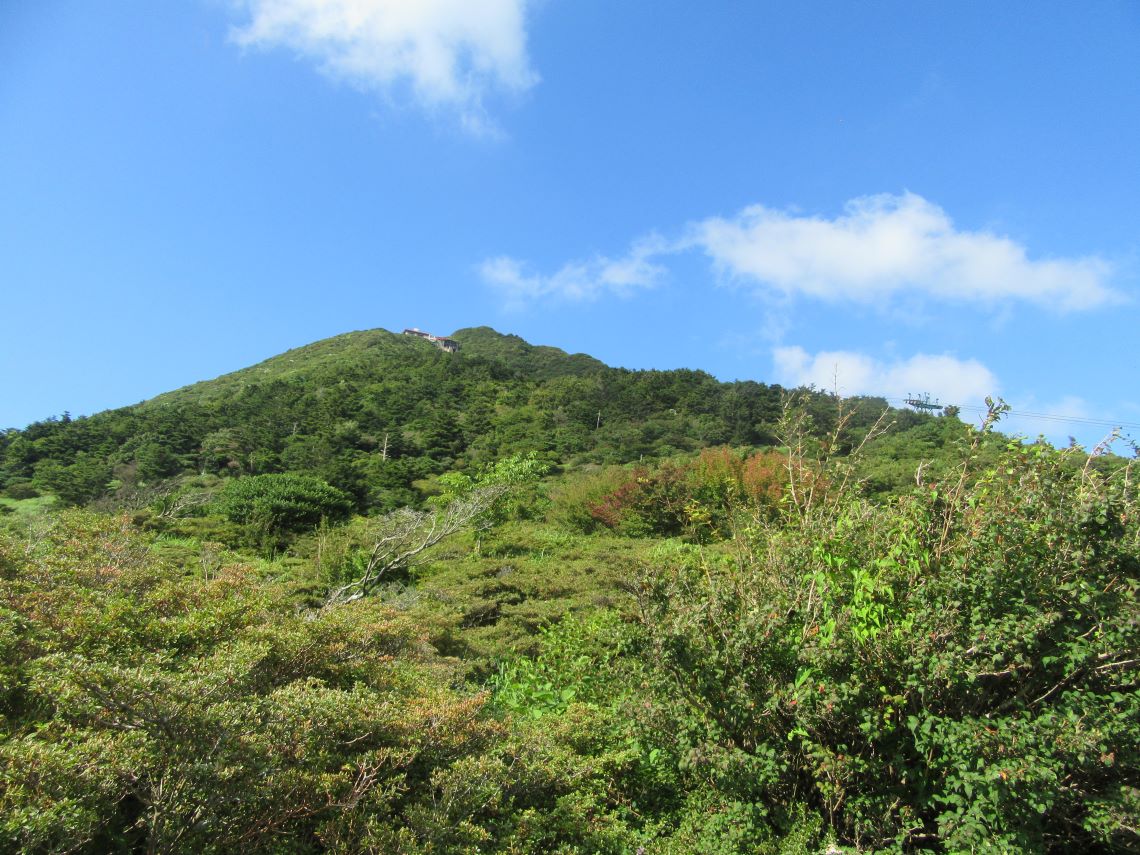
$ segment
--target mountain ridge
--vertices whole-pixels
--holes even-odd
[[[381,328],[345,332],[287,350],[249,366],[165,392],[131,406],[176,403],[193,397],[212,398],[237,386],[289,378],[351,354],[357,348],[361,357],[371,351],[391,355],[429,352],[426,343],[415,338]],[[517,335],[500,333],[487,325],[460,329],[448,336],[461,344],[460,356],[500,362],[509,368],[545,379],[560,376],[584,374],[611,367],[584,353],[570,354],[558,347],[531,344]],[[292,365],[302,359],[303,365]]]
[[[450,336],[460,343],[459,353],[448,353],[426,341],[381,329],[351,331],[289,350],[245,368],[172,390],[140,403],[73,420],[46,420],[0,435],[0,489],[43,490],[79,505],[126,489],[192,474],[230,476],[290,472],[314,475],[352,495],[360,511],[422,502],[425,480],[452,470],[478,468],[510,454],[535,452],[552,465],[624,463],[691,453],[708,446],[762,447],[778,444],[778,428],[787,396],[784,388],[751,380],[722,382],[702,370],[635,370],[611,367],[584,353],[573,354],[483,326],[458,329]],[[837,398],[805,389],[800,393],[818,435],[826,435],[838,418]],[[888,406],[882,398],[855,398],[847,406],[855,411],[848,430],[865,431]],[[897,410],[893,417],[906,428],[932,419]],[[939,427],[931,441],[942,444],[946,431]]]

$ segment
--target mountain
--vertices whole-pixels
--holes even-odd
[[[112,492],[191,474],[242,475],[289,471],[315,475],[352,494],[359,510],[389,508],[421,500],[416,483],[451,469],[478,466],[512,453],[534,451],[556,464],[617,463],[688,452],[710,445],[760,446],[774,444],[784,396],[782,387],[749,381],[722,383],[702,370],[638,371],[609,367],[590,356],[532,344],[485,326],[453,332],[460,352],[450,354],[424,340],[379,329],[351,332],[294,349],[247,368],[169,392],[139,404],[77,419],[47,420],[0,435],[0,488],[49,491],[69,502],[83,503]],[[826,433],[836,416],[834,398],[813,393],[807,397],[817,431]],[[865,429],[886,406],[882,399],[859,399],[852,429]],[[912,414],[898,414],[906,426],[925,421]]]
[[[422,366],[440,359],[438,348],[415,337],[374,329],[346,333],[293,349],[249,367],[157,396],[140,406],[198,403],[238,395],[249,389],[277,382],[326,384],[354,378],[374,380],[397,365]],[[488,326],[458,330],[449,337],[461,344],[460,362],[466,365],[474,360],[494,364],[498,369],[512,371],[520,378],[543,380],[566,376],[579,376],[604,370],[605,364],[584,354],[570,355],[555,347],[531,345],[518,336],[500,334]],[[443,359],[453,359],[458,355],[444,354]]]

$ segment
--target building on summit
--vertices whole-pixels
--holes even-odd
[[[403,334],[420,338],[432,342],[438,347],[447,352],[454,353],[459,351],[460,347],[459,343],[452,339],[444,337],[438,337],[417,328],[407,328],[403,330]]]

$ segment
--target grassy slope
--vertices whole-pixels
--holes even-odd
[[[279,380],[296,380],[338,369],[345,370],[385,359],[412,355],[432,346],[424,342],[392,333],[382,329],[346,333],[290,350],[252,366],[159,395],[139,406],[212,401],[237,394],[251,385]]]
[[[212,401],[232,396],[253,385],[275,381],[291,381],[343,373],[372,373],[389,361],[413,361],[418,358],[431,357],[438,352],[433,344],[379,328],[342,334],[290,350],[252,366],[159,395],[139,406]],[[478,359],[501,364],[517,374],[540,380],[556,377],[582,375],[606,369],[604,363],[584,354],[570,355],[558,348],[532,345],[515,335],[503,335],[487,326],[456,331],[452,337],[461,344],[460,360]]]
[[[0,515],[14,515],[17,519],[26,520],[41,515],[52,508],[56,503],[55,497],[48,495],[33,498],[18,500],[0,496]]]
[[[562,376],[580,376],[604,370],[607,366],[599,360],[583,353],[569,354],[559,348],[529,344],[519,336],[501,334],[489,327],[483,326],[458,330],[451,337],[460,342],[462,355],[474,356],[503,364],[515,371],[538,380],[544,380]]]

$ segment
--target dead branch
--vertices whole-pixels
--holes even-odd
[[[478,528],[486,514],[508,490],[507,485],[497,484],[477,488],[453,501],[443,508],[425,511],[402,508],[378,519],[374,532],[374,544],[364,569],[357,578],[332,591],[320,609],[324,610],[369,596],[384,578],[398,571],[405,571],[421,561],[425,552],[445,539],[467,528]]]

